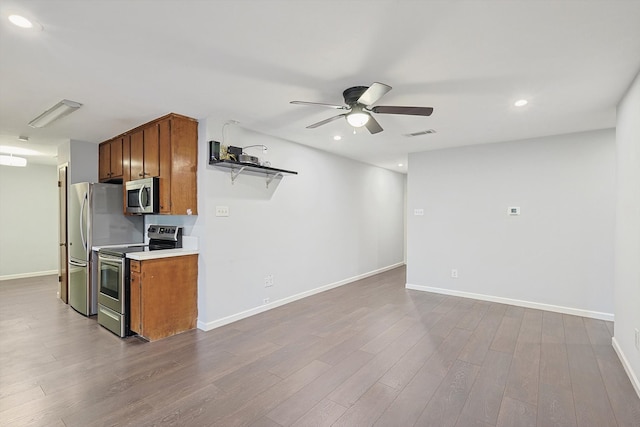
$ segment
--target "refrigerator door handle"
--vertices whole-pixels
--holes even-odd
[[[70,259],[69,262],[70,265],[81,267],[85,267],[87,266],[86,263],[80,263],[76,261]]]
[[[84,231],[84,223],[83,223],[85,207],[88,201],[88,193],[85,193],[83,201],[81,206],[79,222],[81,239],[84,248],[86,252],[87,246],[87,241],[85,240]]]

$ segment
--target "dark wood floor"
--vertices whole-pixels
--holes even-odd
[[[404,290],[405,268],[400,268],[269,311],[210,332],[196,330],[149,344],[134,337],[120,339],[98,325],[94,318],[84,318],[56,299],[55,277],[0,281],[0,424],[15,426],[125,426],[240,426],[497,426],[640,426],[640,402],[611,346],[612,324],[602,321],[456,297]]]

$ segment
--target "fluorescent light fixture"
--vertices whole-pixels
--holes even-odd
[[[46,111],[36,118],[29,122],[29,126],[35,128],[41,128],[46,126],[54,121],[63,117],[80,108],[82,104],[77,102],[64,99],[48,110]]]
[[[28,19],[20,15],[17,15],[13,14],[15,15],[10,15],[8,18],[10,22],[19,27],[28,29],[33,27],[33,23]]]
[[[521,99],[514,102],[514,106],[519,107],[520,107],[524,106],[528,104],[528,101],[525,99]]]
[[[358,128],[364,126],[368,122],[370,117],[369,114],[363,111],[362,107],[358,106],[354,106],[349,114],[346,115],[346,119],[351,126]]]
[[[25,158],[19,157],[15,157],[12,155],[0,155],[0,165],[9,166],[25,167],[27,164],[27,159]]]

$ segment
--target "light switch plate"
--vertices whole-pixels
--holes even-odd
[[[417,216],[423,216],[424,214],[424,209],[414,209],[414,215]]]
[[[511,216],[516,216],[520,215],[520,207],[509,207],[507,211],[507,214]]]
[[[228,217],[229,215],[229,207],[227,206],[216,206],[215,211],[216,218],[217,217]]]

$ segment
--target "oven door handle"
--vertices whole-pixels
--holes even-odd
[[[102,262],[114,264],[120,264],[122,261],[123,257],[111,256],[105,255],[101,255],[99,254],[98,258],[99,262]]]

